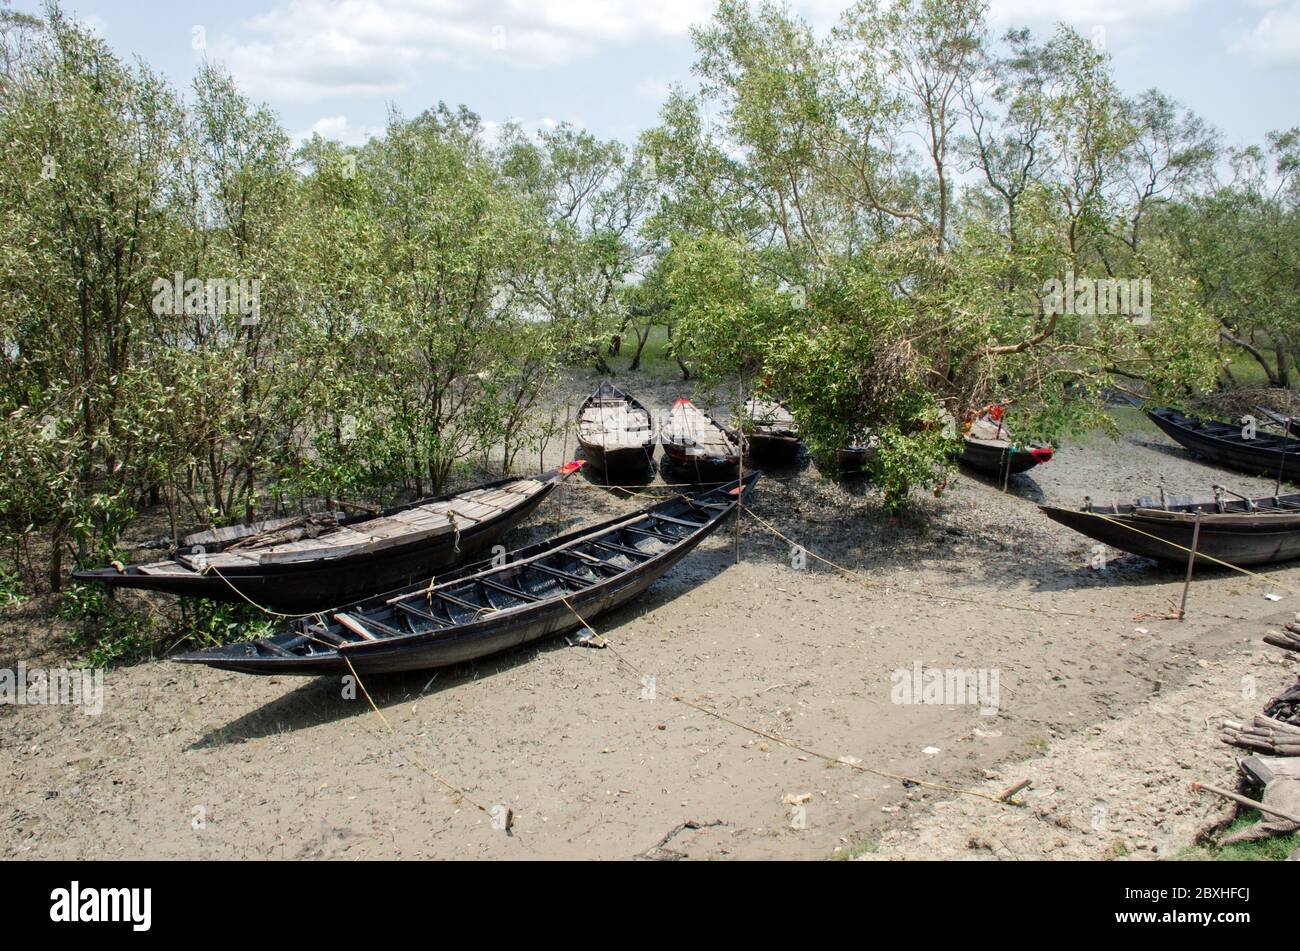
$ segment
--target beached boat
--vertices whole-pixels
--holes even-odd
[[[798,454],[800,443],[797,423],[788,409],[778,401],[755,397],[746,402],[738,427],[744,433],[750,453],[757,462],[787,463]]]
[[[712,477],[729,469],[735,469],[741,460],[742,443],[739,435],[723,426],[687,399],[681,398],[676,401],[670,411],[668,420],[660,435],[666,456],[675,463],[692,469],[702,476]]]
[[[341,517],[338,513],[221,529],[187,536],[167,560],[74,572],[75,580],[236,602],[246,600],[278,611],[297,612],[331,606],[399,587],[466,560],[496,542],[507,531],[527,518],[562,480],[582,466],[578,461],[535,477],[501,479],[464,492],[416,501],[378,513]]]
[[[1285,415],[1263,406],[1256,406],[1255,411],[1266,419],[1273,425],[1281,429],[1284,434],[1293,438],[1300,438],[1300,418]]]
[[[865,430],[852,445],[836,450],[835,461],[836,468],[841,475],[856,475],[865,472],[878,458],[878,445],[876,437]]]
[[[394,593],[292,622],[275,636],[177,655],[173,660],[256,674],[326,674],[383,672],[435,668],[472,660],[574,630],[635,599],[713,532],[759,479],[756,472],[745,478],[743,487],[736,481],[712,490],[678,496],[631,515],[621,516]]]
[[[1300,495],[1225,500],[1221,491],[1214,500],[1196,500],[1185,497],[1139,499],[1131,503],[1096,506],[1089,500],[1080,511],[1040,505],[1047,517],[1089,537],[1127,552],[1176,564],[1186,564],[1196,535],[1197,565],[1213,566],[1222,562],[1237,566],[1257,565],[1300,558]]]
[[[591,463],[603,472],[624,472],[645,469],[653,458],[656,440],[655,428],[650,411],[632,396],[605,380],[584,402],[578,410],[577,439]]]
[[[1015,443],[1003,422],[1001,407],[995,405],[972,422],[964,437],[960,462],[977,471],[1002,479],[1014,474],[1022,473],[1052,460],[1055,449],[1040,443],[1022,445]]]
[[[1213,463],[1245,473],[1289,481],[1300,479],[1300,439],[1256,432],[1250,427],[1190,416],[1172,408],[1158,408],[1148,412],[1148,418],[1171,438],[1194,454]]]

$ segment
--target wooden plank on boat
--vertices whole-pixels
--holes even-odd
[[[537,602],[544,599],[518,588],[500,583],[488,578],[479,579],[479,583],[486,587],[508,595],[526,602]]]
[[[163,561],[136,566],[137,570],[142,574],[150,576],[190,576],[194,573],[193,569],[173,561]]]
[[[211,554],[181,554],[176,557],[182,564],[196,571],[202,571],[206,565],[220,571],[232,569],[244,569],[256,566],[258,562],[257,558],[242,552],[218,552]]]
[[[380,640],[357,619],[346,613],[341,612],[334,615],[334,620],[347,629],[365,640],[372,641]]]

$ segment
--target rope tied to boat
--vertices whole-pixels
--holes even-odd
[[[464,790],[451,783],[422,761],[411,748],[411,744],[399,735],[377,705],[368,689],[346,653],[337,650],[337,646],[314,636],[307,631],[303,631],[301,635],[324,647],[334,650],[341,656],[373,711],[384,725],[388,732],[406,747],[412,761],[419,768],[442,786],[490,817],[493,812],[477,801]],[[209,570],[219,578],[242,599],[255,609],[267,615],[290,620],[300,620],[315,617],[323,628],[326,624],[323,612],[309,612],[302,614],[288,614],[271,609],[252,600],[211,564],[207,563],[205,571]],[[505,820],[507,830],[513,826],[513,810],[507,809]],[[431,577],[429,590],[432,590],[434,579]]]
[[[453,543],[453,551],[458,554],[460,553],[460,530],[456,511],[449,507],[447,513],[454,534]]]
[[[1220,559],[1198,550],[1195,554],[1196,558],[1211,562],[1273,587],[1281,587],[1295,594],[1300,594],[1300,589],[1287,583]],[[1135,526],[1124,523],[1104,514],[1084,509],[1083,514],[1099,519],[1162,543],[1190,555],[1192,554],[1192,549],[1154,534],[1143,531]]]
[[[1001,804],[1019,806],[1024,803],[1014,798],[1014,793],[993,794],[905,776],[865,765],[846,756],[836,757],[809,748],[797,742],[736,720],[680,695],[672,694],[673,701],[742,730],[760,736],[809,756],[819,758],[832,765],[846,766],[852,769],[900,782],[905,786],[913,785],[938,791],[981,798]],[[563,596],[561,599],[581,625],[607,649],[644,684],[645,673],[609,642],[608,638],[600,637]],[[1025,787],[1013,788],[1016,793]]]

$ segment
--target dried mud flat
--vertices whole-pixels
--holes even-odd
[[[1214,481],[1262,494],[1272,485],[1199,465],[1149,426],[1121,439],[1066,446],[1051,465],[1013,480],[1009,491],[967,474],[901,520],[884,514],[875,495],[823,481],[808,464],[765,477],[751,503],[755,513],[818,555],[860,572],[851,578],[810,559],[804,571],[791,567],[790,546],[749,518],[742,524],[739,565],[730,524],[631,607],[594,623],[610,649],[572,647],[564,640],[439,673],[371,678],[354,700],[337,680],[261,679],[157,662],[109,671],[102,716],[63,707],[0,707],[0,852],[8,857],[361,858],[822,858],[866,852],[882,857],[1155,857],[1178,851],[1221,807],[1188,791],[1191,779],[1227,782],[1234,757],[1217,742],[1214,715],[1252,712],[1293,676],[1258,644],[1269,623],[1300,609],[1300,568],[1266,568],[1264,580],[1207,572],[1194,585],[1186,622],[1164,619],[1181,588],[1181,573],[1126,555],[1093,569],[1093,543],[1056,527],[1032,503],[1150,494],[1163,478],[1170,494],[1206,493]],[[987,717],[974,705],[908,705],[891,702],[891,672],[917,665],[999,672],[998,713]],[[563,489],[509,542],[520,542],[647,504],[582,481]],[[1031,777],[1021,809],[898,782],[832,762],[842,756],[890,773],[988,793]],[[5,657],[52,663],[39,629],[20,615],[0,619]],[[637,396],[658,410],[691,387],[636,382]],[[493,827],[497,805],[514,811],[510,832]],[[1244,696],[1245,675],[1257,677],[1259,699]],[[781,737],[809,753],[734,725]]]

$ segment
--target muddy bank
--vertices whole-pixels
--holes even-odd
[[[833,759],[842,756],[894,773],[962,787],[1016,780],[1026,759],[1042,770],[1062,743],[1098,741],[1112,773],[1130,763],[1124,731],[1106,729],[1146,703],[1192,695],[1198,709],[1241,705],[1229,659],[1255,648],[1270,617],[1296,608],[1297,568],[1266,568],[1263,580],[1207,572],[1195,582],[1185,623],[1164,618],[1181,589],[1182,573],[1126,555],[1095,569],[1093,543],[1049,523],[1032,503],[1150,494],[1163,481],[1170,494],[1201,494],[1223,481],[1241,491],[1271,491],[1271,485],[1197,464],[1144,423],[1130,437],[1066,445],[1052,464],[1011,482],[1010,492],[968,474],[900,519],[887,515],[872,492],[825,482],[808,463],[765,477],[753,501],[754,512],[806,548],[858,573],[850,578],[815,561],[793,568],[789,545],[752,520],[742,523],[739,564],[730,525],[653,588],[643,602],[595,623],[612,649],[573,648],[563,641],[435,674],[366,679],[382,718],[337,680],[259,679],[153,662],[108,672],[103,715],[89,716],[65,707],[0,707],[0,848],[11,857],[635,857],[687,820],[721,824],[679,831],[667,847],[690,858],[825,857],[883,838],[885,854],[916,854],[941,847],[914,827],[945,794],[863,774],[746,731],[672,699],[681,697]],[[917,666],[998,672],[996,714],[974,705],[895,704],[895,672]],[[609,492],[585,478],[559,491],[511,541],[514,545],[642,506],[647,499]],[[1133,766],[1158,772],[1150,797],[1175,808],[1173,792],[1196,764],[1207,764],[1196,778],[1219,780],[1228,757],[1196,729],[1169,731],[1170,759]],[[5,615],[3,636],[41,658],[40,618]],[[642,401],[660,410],[691,387],[667,381],[634,385]],[[492,828],[496,805],[514,810],[511,834]],[[1133,854],[1165,854],[1180,833],[1149,851],[1132,835]],[[1054,786],[1044,773],[1031,795]]]

